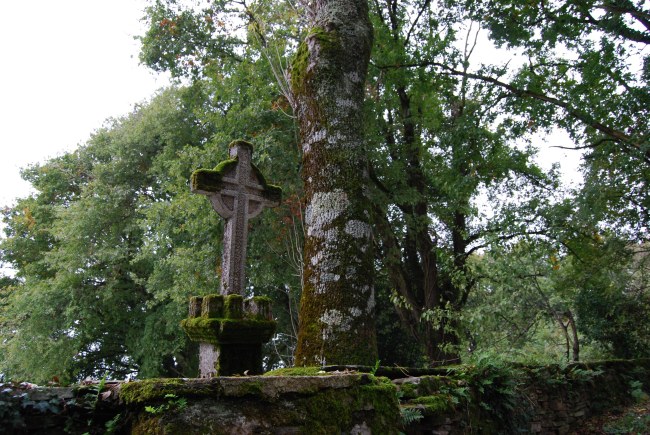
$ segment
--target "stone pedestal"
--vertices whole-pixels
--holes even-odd
[[[243,374],[253,375],[262,373],[262,345],[272,338],[276,324],[271,315],[271,300],[265,297],[255,297],[245,300],[238,294],[216,295],[201,297],[191,297],[188,318],[181,321],[181,325],[192,341],[200,342],[200,359],[199,363],[200,377],[205,378]]]

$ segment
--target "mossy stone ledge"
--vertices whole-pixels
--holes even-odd
[[[221,377],[209,379],[185,379],[181,380],[155,379],[123,384],[120,396],[124,404],[138,417],[133,418],[132,434],[158,433],[163,434],[228,434],[238,433],[323,435],[336,434],[368,434],[395,435],[399,433],[400,415],[396,388],[389,382],[385,382],[367,374],[330,374],[323,376],[273,376]],[[166,413],[137,412],[150,407],[156,407],[166,406]]]

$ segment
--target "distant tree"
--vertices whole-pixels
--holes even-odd
[[[631,243],[612,234],[581,230],[573,219],[557,235],[556,239],[527,239],[508,246],[492,250],[472,259],[471,266],[480,278],[475,292],[470,296],[464,318],[467,327],[470,352],[496,352],[520,360],[540,359],[552,361],[563,354],[566,361],[577,361],[585,347],[588,353],[615,358],[647,358],[650,306],[648,248],[643,244]],[[565,231],[572,226],[574,231]]]
[[[35,195],[21,200],[4,213],[6,238],[2,242],[2,260],[13,266],[20,283],[12,289],[12,302],[5,309],[14,316],[8,335],[2,338],[2,371],[13,377],[43,380],[55,375],[67,380],[109,372],[112,376],[125,377],[139,372],[174,374],[175,365],[183,366],[187,355],[181,341],[176,344],[177,358],[165,348],[160,338],[170,333],[169,316],[162,307],[147,306],[154,300],[142,280],[151,272],[151,263],[139,257],[147,227],[139,225],[143,210],[137,205],[143,197],[160,195],[150,171],[157,155],[169,143],[195,143],[200,140],[189,125],[184,126],[179,122],[190,114],[178,110],[177,98],[170,92],[151,104],[95,133],[87,145],[74,152],[27,169],[22,175],[38,190]]]
[[[559,285],[573,285],[577,290],[574,304],[580,331],[584,334],[586,341],[599,344],[615,358],[649,358],[650,352],[650,264],[647,244],[632,243],[628,241],[605,235],[597,238],[590,244],[579,249],[568,264],[564,280]]]
[[[470,297],[464,315],[469,353],[496,352],[511,359],[552,361],[557,362],[559,354],[564,362],[579,361],[581,341],[579,337],[575,301],[578,289],[564,281],[565,269],[569,260],[560,256],[553,243],[527,238],[511,245],[492,250],[472,259],[470,263],[476,274],[480,277],[476,289]]]
[[[196,369],[197,351],[179,330],[179,320],[187,315],[187,296],[217,292],[221,222],[206,203],[188,191],[189,174],[198,167],[212,167],[225,157],[227,145],[209,119],[199,117],[205,97],[199,89],[169,90],[94,133],[86,144],[75,151],[23,171],[38,192],[4,211],[5,236],[0,245],[1,260],[14,268],[17,280],[2,290],[4,304],[0,307],[0,371],[12,378],[44,382],[56,375],[64,381],[108,373],[110,377],[192,376]],[[287,208],[279,209],[274,231],[253,231],[250,256],[267,257],[263,263],[275,272],[257,266],[250,275],[264,284],[255,287],[258,294],[269,294],[284,286],[293,288],[298,280],[281,265],[285,258],[285,227],[280,217],[291,214]],[[265,146],[274,141],[272,130],[257,137],[259,163],[267,172]],[[281,179],[297,167],[285,153],[284,160],[276,159],[277,171],[268,170]],[[284,116],[276,113],[253,120],[263,132]],[[287,321],[279,305],[280,332],[289,331]],[[276,355],[269,353],[268,365],[278,364]],[[260,227],[268,225],[261,218]]]
[[[225,157],[225,144],[238,137],[255,143],[257,165],[288,192],[289,202],[256,220],[249,250],[249,291],[273,296],[281,331],[268,347],[267,365],[294,363],[291,355],[300,340],[299,363],[371,362],[376,358],[370,329],[371,283],[377,277],[378,297],[389,298],[397,313],[387,311],[386,299],[379,301],[379,336],[411,344],[410,362],[423,350],[428,364],[458,361],[469,336],[478,346],[491,345],[465,321],[479,302],[489,304],[499,298],[495,313],[510,314],[513,330],[525,331],[526,313],[536,313],[544,327],[566,325],[563,345],[571,342],[570,312],[582,343],[600,342],[615,355],[643,355],[646,279],[638,257],[648,233],[648,100],[647,7],[642,3],[475,1],[460,2],[394,1],[367,3],[374,34],[367,75],[368,21],[359,21],[364,29],[349,29],[349,18],[364,16],[366,4],[350,0],[351,14],[324,13],[337,3],[308,4],[216,1],[197,6],[161,0],[148,8],[149,29],[142,39],[142,61],[149,66],[188,80],[189,87],[167,92],[95,133],[81,149],[24,171],[38,193],[3,211],[7,234],[0,244],[0,259],[16,269],[16,280],[3,287],[0,299],[0,372],[44,380],[55,374],[76,378],[108,371],[115,376],[191,375],[196,354],[177,329],[189,295],[216,291],[221,223],[204,200],[187,192],[187,179],[194,168],[213,166]],[[546,173],[532,163],[531,135],[558,127],[570,132],[574,147],[585,149],[585,182],[579,191],[562,191],[554,171]],[[509,49],[505,60],[477,58],[475,41],[487,30],[493,41]],[[296,304],[303,289],[306,296],[302,338],[296,337]],[[348,250],[359,263],[334,266],[333,255]],[[509,292],[514,290],[523,312],[507,311]],[[321,287],[331,299],[343,295],[348,312],[316,292]],[[327,171],[326,162],[343,163],[341,172]],[[544,272],[535,282],[522,276],[533,270]],[[406,330],[416,343],[397,339]],[[476,258],[495,267],[477,268]],[[345,282],[358,291],[343,293]],[[330,344],[337,333],[341,346]],[[364,43],[341,45],[356,38]]]
[[[560,1],[526,2],[515,0],[469,0],[454,5],[459,13],[466,14],[486,27],[496,44],[522,51],[522,62],[512,79],[506,82],[497,74],[476,74],[470,78],[496,84],[513,95],[505,109],[522,115],[522,121],[538,128],[563,128],[572,136],[574,148],[584,150],[585,183],[581,196],[588,201],[587,207],[592,209],[594,219],[624,231],[638,240],[647,239],[650,225],[650,70],[650,9],[645,1],[601,1],[583,0],[567,2]]]

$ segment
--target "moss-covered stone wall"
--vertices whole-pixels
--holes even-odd
[[[380,369],[375,371],[386,378],[341,367],[283,369],[263,376],[223,377],[208,379],[155,379],[132,382],[105,382],[66,388],[43,388],[28,384],[0,383],[0,433],[59,434],[112,433],[153,434],[340,434],[423,434],[512,433],[565,434],[579,428],[588,417],[634,402],[650,384],[650,359],[573,364],[565,367],[553,366],[534,367],[481,364],[413,371],[419,376],[411,376],[403,369]],[[361,371],[369,368],[355,367]]]
[[[531,367],[514,365],[461,366],[450,369],[438,369],[436,374],[394,380],[400,392],[402,413],[411,422],[402,432],[409,434],[439,433],[452,434],[479,433],[483,434],[500,433],[566,434],[580,428],[589,417],[631,404],[650,387],[650,360],[618,360],[573,364],[563,367],[556,365]]]
[[[274,376],[220,377],[209,379],[154,379],[132,382],[76,388],[36,388],[6,384],[0,396],[0,433],[79,434],[129,433],[134,434],[340,434],[397,434],[400,418],[396,389],[390,380],[360,373],[343,373],[312,376]]]

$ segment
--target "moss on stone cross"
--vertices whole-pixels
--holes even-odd
[[[258,215],[264,208],[278,206],[281,201],[281,188],[267,183],[264,177],[252,162],[253,147],[250,143],[239,140],[231,143],[229,149],[230,159],[223,161],[212,170],[201,169],[194,171],[191,177],[191,192],[207,195],[216,212],[226,220],[223,242],[224,243],[222,265],[221,294],[244,294],[244,278],[248,224],[248,220]]]
[[[191,192],[207,195],[216,212],[226,220],[223,242],[222,272],[220,293],[203,297],[194,297],[190,299],[189,317],[180,323],[192,341],[200,342],[200,377],[211,377],[216,375],[257,374],[262,372],[262,359],[261,346],[273,336],[275,327],[270,308],[271,302],[268,298],[256,297],[244,300],[245,267],[248,221],[256,216],[265,208],[279,205],[281,200],[281,188],[267,183],[260,171],[252,162],[253,145],[244,141],[235,141],[230,144],[229,153],[230,158],[220,163],[213,170],[199,169],[191,175]]]

